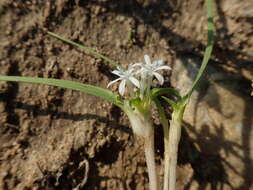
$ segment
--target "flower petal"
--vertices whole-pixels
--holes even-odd
[[[164,83],[164,79],[162,75],[156,72],[153,72],[153,74],[157,79],[161,85]]]
[[[135,64],[132,63],[128,65],[128,70],[134,69],[135,65]]]
[[[123,74],[121,71],[117,70],[113,70],[112,73],[118,76],[122,76]]]
[[[171,70],[171,67],[167,66],[161,66],[157,67],[154,71],[166,69],[167,70]]]
[[[119,86],[119,92],[121,96],[123,96],[125,91],[126,80],[122,80]]]
[[[159,67],[159,66],[163,65],[163,60],[155,60],[157,61],[153,61],[152,65],[155,67]]]
[[[136,87],[140,88],[140,84],[138,80],[134,77],[129,77],[129,81],[131,81]]]
[[[107,88],[112,85],[112,84],[117,82],[118,81],[122,79],[123,78],[118,78],[108,83]]]
[[[144,59],[146,63],[146,64],[151,65],[151,60],[149,56],[148,55],[144,55]]]
[[[142,66],[144,64],[141,62],[137,62],[139,63],[135,63],[131,66],[133,67],[138,66]]]

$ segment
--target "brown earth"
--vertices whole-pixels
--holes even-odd
[[[15,1],[1,0],[0,5],[0,75],[11,75],[58,78],[77,81],[106,88],[108,82],[115,78],[110,72],[113,68],[100,59],[94,57],[51,37],[46,34],[48,30],[92,48],[124,65],[142,60],[145,53],[155,58],[162,58],[166,64],[173,66],[176,58],[192,55],[201,58],[206,42],[206,20],[203,0],[177,1],[137,0],[122,1],[116,0],[33,0]],[[136,190],[148,189],[148,180],[141,140],[133,136],[127,119],[119,109],[109,103],[97,98],[69,90],[65,90],[49,86],[11,83],[0,83],[0,190],[31,190],[40,189],[44,190],[99,189],[131,189]],[[217,34],[214,54],[212,58],[214,67],[238,77],[241,83],[241,89],[244,94],[250,94],[250,80],[253,69],[253,2],[245,0],[216,1],[216,19]],[[201,140],[196,145],[184,129],[179,158],[178,177],[178,189],[209,189],[214,190],[222,189],[224,183],[227,189],[246,190],[252,189],[253,164],[249,155],[245,160],[247,169],[244,175],[242,184],[236,187],[231,187],[231,181],[227,181],[221,172],[220,157],[212,152],[211,145],[208,152],[198,152],[196,146],[205,147],[205,141]],[[163,145],[163,136],[161,127],[157,122],[156,142],[157,160],[160,177],[162,181]],[[166,75],[164,86],[170,86],[170,75]],[[215,144],[215,138],[207,140],[210,145]],[[198,188],[194,186],[193,179],[198,184]]]

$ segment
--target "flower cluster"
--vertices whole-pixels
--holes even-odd
[[[140,96],[143,97],[145,93],[146,92],[150,90],[151,84],[154,76],[157,79],[161,85],[164,83],[164,79],[162,75],[157,72],[157,71],[165,69],[168,70],[172,69],[168,66],[163,65],[163,61],[159,60],[151,62],[151,60],[149,56],[148,55],[144,55],[144,63],[142,62],[140,63],[130,64],[126,70],[125,70],[121,68],[117,67],[117,70],[112,71],[112,73],[120,77],[110,82],[107,87],[108,87],[117,82],[117,81],[121,81],[119,87],[119,92],[121,96],[123,96],[125,92],[126,86],[130,94],[133,94],[136,88],[140,88]]]

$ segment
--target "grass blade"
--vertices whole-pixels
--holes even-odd
[[[91,54],[104,60],[109,63],[115,67],[119,66],[120,68],[120,65],[115,61],[97,52],[90,48],[85,46],[72,41],[64,38],[52,32],[48,32],[50,31],[46,32],[51,36],[56,38],[64,42],[79,48],[85,51],[86,52]]]
[[[43,78],[25,77],[13,76],[0,76],[0,81],[19,82],[24,82],[37,84],[41,84],[59,87],[73,90],[78,91],[92,95],[99,97],[105,100],[109,101],[118,106],[120,107],[124,106],[120,100],[117,95],[116,95],[110,91],[102,88],[90,85],[84,84],[79,82],[75,82],[67,80]]]
[[[209,60],[210,59],[213,48],[214,42],[214,32],[215,28],[213,20],[214,15],[213,10],[212,0],[206,0],[207,9],[207,13],[208,21],[207,19],[208,25],[208,42],[207,46],[205,50],[204,57],[199,71],[193,83],[193,85],[191,89],[189,91],[186,96],[189,98],[191,98],[190,97],[197,85],[197,84],[204,72]]]
[[[179,93],[176,89],[170,88],[155,88],[151,90],[151,98],[154,99],[159,96],[166,94],[172,95],[179,99],[181,99],[181,97]]]

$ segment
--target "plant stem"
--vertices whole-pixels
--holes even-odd
[[[147,104],[141,105],[145,107],[140,109],[143,111],[139,111],[137,107],[136,107],[134,111],[129,105],[129,103],[125,102],[124,106],[125,106],[123,109],[127,115],[130,121],[134,134],[141,138],[144,142],[144,148],[149,179],[149,190],[158,190],[158,180],[155,161],[155,157],[154,138],[154,127],[152,124],[151,115],[150,111],[149,100],[148,99],[146,103]]]
[[[170,121],[169,140],[168,150],[166,150],[165,149],[166,153],[168,151],[169,163],[169,190],[175,190],[176,188],[176,171],[178,152],[178,147],[181,135],[181,126],[182,118],[184,110],[184,107],[181,107],[181,108],[174,110],[172,114],[172,120]],[[164,188],[164,190],[167,190],[168,188],[168,187]]]
[[[158,180],[155,162],[155,158],[154,143],[154,129],[152,126],[152,131],[149,137],[146,137],[144,141],[145,150],[145,154],[148,171],[149,179],[149,189],[152,190],[158,190]]]
[[[163,190],[169,190],[169,171],[170,161],[169,144],[169,130],[168,126],[164,127],[163,126],[164,136],[164,151],[165,149],[164,156],[164,179]]]
[[[164,137],[164,171],[164,177],[163,190],[169,190],[169,156],[169,129],[168,120],[165,113],[164,109],[161,104],[159,100],[156,98],[152,99],[154,100],[158,109],[159,114],[161,123],[163,127]]]

